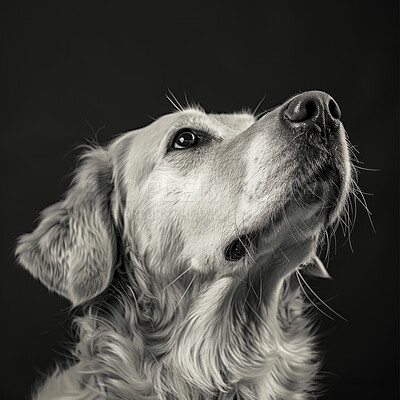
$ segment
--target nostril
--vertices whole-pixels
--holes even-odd
[[[308,120],[312,118],[317,112],[317,106],[313,100],[313,99],[303,97],[299,95],[299,98],[293,100],[289,105],[285,112],[286,117],[293,122],[300,122]]]
[[[331,116],[335,119],[340,119],[341,115],[341,111],[337,103],[332,99],[331,98],[328,104],[328,108]]]
[[[306,118],[304,119],[310,119],[315,115],[317,111],[317,107],[313,100],[311,100],[307,102],[305,106],[306,112]]]

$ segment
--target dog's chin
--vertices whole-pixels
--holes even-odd
[[[253,243],[253,253],[252,257],[256,266],[269,267],[279,272],[282,277],[292,272],[300,266],[311,262],[315,256],[322,237],[327,228],[332,225],[340,214],[342,205],[337,201],[344,195],[341,176],[337,169],[328,168],[328,173],[324,179],[312,180],[303,185],[299,185],[297,191],[273,218],[273,222],[265,225],[260,229]]]
[[[248,228],[239,236],[234,237],[225,248],[225,259],[229,261],[237,261],[247,258],[250,262],[237,264],[248,269],[261,264],[268,264],[285,265],[288,271],[295,269],[301,264],[307,263],[315,253],[319,243],[321,235],[332,221],[332,213],[339,214],[337,200],[341,195],[341,180],[339,171],[328,166],[322,178],[316,179],[315,175],[306,180],[299,181],[293,188],[286,201],[273,215],[269,215],[265,218],[261,218],[254,224]]]

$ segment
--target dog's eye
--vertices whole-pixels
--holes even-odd
[[[251,253],[255,249],[257,236],[256,231],[248,234],[240,236],[240,237],[229,244],[225,250],[224,256],[227,261],[238,261],[244,257],[247,253]]]
[[[243,242],[239,239],[231,243],[231,244],[225,251],[225,259],[229,261],[237,261],[244,257],[246,253],[246,249],[243,243]]]
[[[231,243],[225,250],[225,259],[229,261],[237,261],[244,257],[246,254],[248,248],[249,250],[252,246],[252,236],[250,235],[244,235],[239,238]]]
[[[198,143],[199,139],[197,135],[192,131],[187,129],[178,132],[175,137],[172,144],[172,148],[177,149],[186,149],[190,147],[194,146]]]

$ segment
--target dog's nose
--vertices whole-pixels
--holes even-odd
[[[301,122],[317,124],[324,129],[326,124],[340,119],[341,113],[339,106],[333,98],[325,92],[319,91],[311,91],[300,94],[291,100],[284,111],[284,116],[293,123],[297,123]]]

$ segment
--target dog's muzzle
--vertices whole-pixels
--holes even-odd
[[[312,202],[314,196],[316,201],[321,197],[321,193],[313,194],[322,188],[314,183],[323,180],[331,182],[332,195],[335,197],[339,196],[341,184],[341,176],[338,166],[340,156],[335,150],[338,146],[340,132],[342,125],[340,120],[341,116],[341,111],[337,103],[331,96],[324,92],[320,91],[309,91],[296,96],[290,100],[284,105],[280,111],[281,122],[287,127],[286,131],[288,135],[303,143],[302,151],[308,153],[310,159],[323,161],[322,167],[317,170],[315,174],[310,174],[310,179],[306,182],[301,182],[313,190],[305,190],[301,187],[297,188],[300,193],[305,192],[303,198],[307,204]]]
[[[341,116],[341,111],[336,101],[327,93],[320,91],[310,91],[295,96],[260,119],[255,125],[262,132],[272,126],[273,128],[268,134],[274,135],[283,143],[282,148],[283,159],[290,153],[291,161],[298,166],[292,170],[290,191],[282,202],[282,206],[271,219],[276,226],[285,214],[290,214],[290,206],[303,208],[309,206],[322,207],[320,215],[324,217],[327,224],[337,208],[343,191],[346,172],[344,156],[345,149],[343,143],[344,129],[340,120]],[[245,233],[233,239],[225,248],[224,258],[229,261],[237,261],[257,247],[257,241],[259,237],[270,231],[268,226],[259,226],[253,228],[248,226]],[[256,131],[252,130],[251,135]]]

